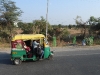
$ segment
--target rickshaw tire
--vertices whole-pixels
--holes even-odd
[[[13,60],[13,64],[16,65],[20,65],[22,62],[20,58],[16,58]],[[15,62],[18,61],[18,63]]]
[[[48,60],[52,60],[53,59],[53,55],[49,55]]]

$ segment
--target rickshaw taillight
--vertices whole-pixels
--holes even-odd
[[[16,48],[17,42],[16,41],[12,41],[11,43],[11,47],[14,48]]]
[[[11,42],[11,46],[12,48],[16,48],[16,47],[18,44],[19,42],[22,46],[23,45],[23,41],[21,40],[16,40]]]

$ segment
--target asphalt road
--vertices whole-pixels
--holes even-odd
[[[45,60],[34,62],[30,61],[26,62],[23,62],[21,65],[17,66],[11,64],[9,52],[0,52],[0,75],[100,75],[100,51],[99,49],[91,50],[87,49],[89,50],[78,50],[76,51],[71,49],[67,51],[65,50],[63,50],[55,51],[54,59],[52,60]]]

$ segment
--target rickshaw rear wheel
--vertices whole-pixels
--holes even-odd
[[[18,58],[14,59],[13,63],[15,64],[13,65],[19,65],[23,62]]]
[[[49,55],[48,59],[50,60],[53,59],[53,55]]]

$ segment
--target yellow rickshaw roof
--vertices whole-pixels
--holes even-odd
[[[19,34],[15,35],[12,39],[12,41],[19,40],[31,40],[29,39],[34,40],[44,38],[46,37],[42,34]]]

